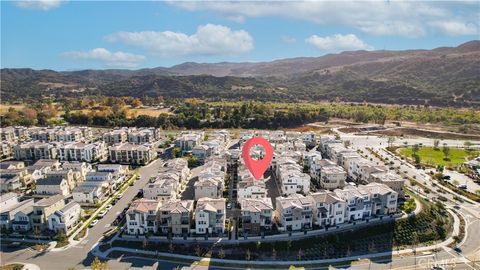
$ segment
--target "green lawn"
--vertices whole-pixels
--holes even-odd
[[[418,154],[421,159],[421,163],[429,165],[438,165],[455,166],[461,164],[465,162],[467,157],[475,155],[473,150],[470,155],[465,149],[450,148],[449,158],[451,159],[448,161],[444,160],[444,153],[441,146],[438,150],[435,150],[431,147],[423,147],[419,149]],[[399,149],[399,153],[409,158],[412,158],[412,147],[404,148]]]

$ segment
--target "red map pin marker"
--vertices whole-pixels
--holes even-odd
[[[269,166],[273,156],[273,149],[269,141],[264,138],[260,137],[255,137],[246,141],[242,149],[242,157],[247,167],[254,177],[254,178],[258,180],[261,178],[268,167]],[[259,160],[255,160],[251,158],[250,154],[250,150],[254,145],[258,145],[262,146],[265,150],[265,155],[263,159]]]

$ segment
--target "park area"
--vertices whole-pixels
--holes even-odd
[[[433,166],[439,166],[437,165],[448,166],[456,166],[462,164],[466,161],[476,156],[476,151],[457,148],[449,148],[448,153],[448,159],[446,159],[445,153],[442,146],[437,149],[432,148],[434,147],[419,147],[417,153],[420,158],[420,163]],[[405,157],[412,159],[413,157],[413,150],[412,146],[407,148],[402,148],[398,149],[398,153]]]

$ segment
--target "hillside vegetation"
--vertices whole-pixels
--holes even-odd
[[[314,57],[293,58],[261,63],[228,63],[208,64],[186,63],[169,68],[158,68],[134,70],[88,70],[69,72],[58,72],[50,70],[15,69],[1,69],[1,88],[3,101],[26,101],[44,98],[55,98],[97,95],[114,96],[184,98],[196,97],[212,101],[248,99],[266,101],[336,101],[423,105],[470,107],[480,107],[480,41],[472,41],[453,48],[439,48],[432,50],[388,51],[358,51]]]

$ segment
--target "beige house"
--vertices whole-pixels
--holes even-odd
[[[62,209],[65,205],[64,196],[59,194],[46,198],[45,198],[37,202],[33,205],[33,212],[31,215],[31,224],[33,229],[42,231],[48,228],[48,217],[56,211]]]
[[[170,233],[170,232],[174,235],[185,235],[189,233],[192,220],[194,201],[192,200],[182,200],[180,201],[169,201],[164,203],[158,210],[157,221],[158,219],[158,228],[159,232],[164,233]]]

